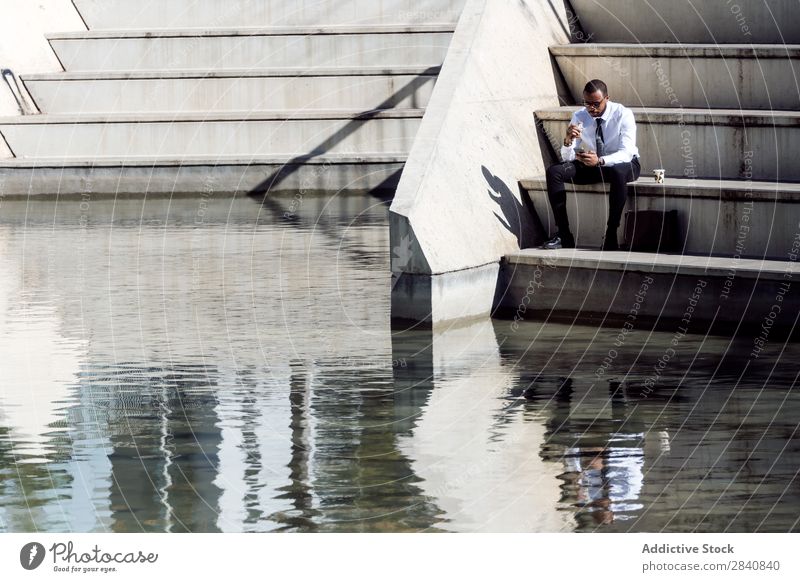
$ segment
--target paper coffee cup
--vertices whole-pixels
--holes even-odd
[[[664,181],[665,173],[665,169],[654,169],[653,172],[654,179],[656,183],[663,183]]]

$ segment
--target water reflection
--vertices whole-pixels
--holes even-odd
[[[0,528],[5,531],[784,531],[797,529],[800,402],[795,394],[797,345],[776,343],[756,361],[747,362],[748,341],[687,335],[654,388],[646,384],[673,334],[635,330],[601,377],[598,372],[616,339],[616,330],[534,322],[482,321],[459,327],[401,331],[390,329],[388,232],[384,204],[364,198],[275,198],[262,205],[248,199],[212,198],[171,200],[66,202],[3,203],[0,212]]]
[[[570,528],[569,517],[557,512],[557,489],[553,487],[559,468],[543,462],[537,451],[544,442],[544,426],[539,422],[520,422],[519,415],[509,412],[505,397],[514,384],[514,370],[502,365],[492,323],[486,319],[468,326],[427,333],[419,332],[395,335],[395,352],[415,362],[414,374],[409,375],[402,369],[395,371],[397,393],[402,399],[404,417],[414,419],[413,428],[399,437],[399,448],[413,459],[414,472],[423,479],[421,486],[427,495],[436,500],[447,518],[446,529],[453,531],[557,531]],[[410,354],[408,344],[427,342],[429,348]]]

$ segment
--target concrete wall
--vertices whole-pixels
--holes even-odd
[[[569,37],[564,4],[526,0],[470,0],[466,5],[391,207],[392,271],[397,280],[406,279],[394,287],[410,294],[393,302],[393,317],[418,319],[414,307],[425,303],[410,291],[417,286],[432,288],[430,276],[497,264],[503,255],[531,243],[538,234],[518,189],[518,178],[544,173],[544,165],[532,114],[536,108],[558,105],[557,90],[548,45],[566,43]],[[490,309],[496,280],[489,269],[486,276],[469,284],[477,285],[472,302],[447,311],[447,317],[484,315]],[[441,289],[430,306],[429,319],[438,320],[450,292]],[[414,284],[416,275],[429,281]]]
[[[798,0],[652,0],[570,0],[578,19],[574,24],[581,28],[582,38],[595,42],[616,42],[641,43],[671,42],[694,43],[795,44],[800,42],[800,27],[798,23]]]
[[[781,45],[753,47],[749,45],[693,45],[652,46],[584,43],[551,48],[553,54],[576,102],[580,102],[583,87],[591,78],[603,79],[608,85],[612,99],[628,106],[663,107],[798,110],[800,105],[800,48]]]

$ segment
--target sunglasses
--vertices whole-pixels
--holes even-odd
[[[583,101],[583,105],[588,108],[597,109],[600,107],[607,97],[604,97],[602,100],[593,102],[587,101]]]

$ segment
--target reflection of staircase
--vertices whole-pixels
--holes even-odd
[[[464,0],[309,0],[301,2],[282,0],[224,2],[220,0],[74,0],[90,31],[47,36],[64,69],[63,73],[22,76],[25,86],[43,114],[0,119],[0,130],[15,158],[0,160],[4,193],[51,192],[149,191],[360,190],[394,187],[425,109]]]
[[[678,255],[564,250],[553,253],[529,249],[508,257],[508,265],[525,271],[545,267],[549,292],[538,294],[537,310],[627,315],[641,286],[643,274],[656,273],[657,293],[651,292],[642,315],[681,319],[700,279],[707,283],[702,289],[704,307],[691,318],[729,322],[763,322],[773,303],[792,300],[793,310],[774,323],[793,327],[799,294],[784,287],[798,272],[795,261],[800,245],[800,169],[795,160],[800,137],[800,46],[783,44],[789,38],[798,43],[796,3],[785,0],[768,3],[753,0],[738,2],[735,13],[727,3],[692,3],[685,0],[644,4],[630,0],[571,0],[577,14],[578,37],[592,42],[550,48],[573,101],[580,102],[583,84],[596,77],[607,82],[611,98],[635,110],[643,177],[631,187],[627,210],[678,210],[683,251]],[[600,247],[608,205],[604,187],[576,185],[567,200],[579,248]],[[536,111],[538,123],[557,152],[575,105]],[[545,228],[554,231],[543,177],[522,181]],[[654,184],[651,168],[666,168],[666,184]],[[524,286],[511,294],[518,299],[525,294]]]

